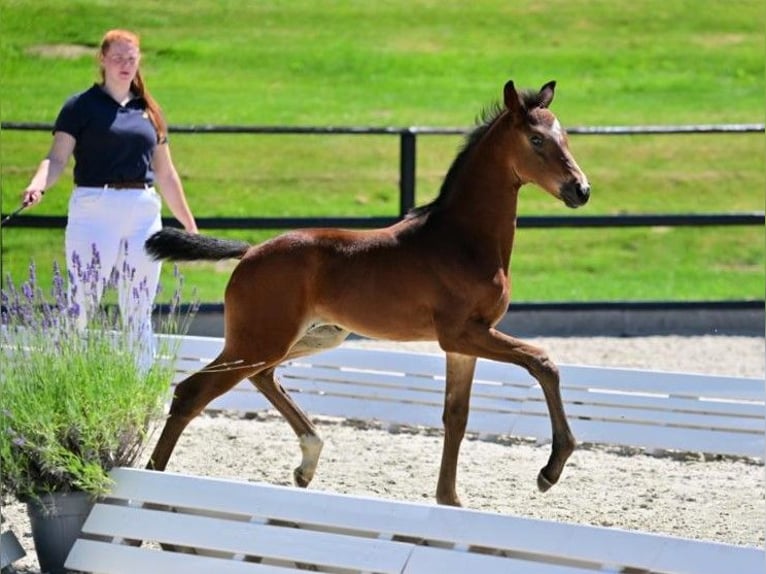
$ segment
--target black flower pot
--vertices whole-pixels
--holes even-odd
[[[27,501],[27,510],[30,520],[32,534],[41,571],[47,574],[66,574],[64,564],[69,552],[80,534],[84,522],[93,505],[93,499],[89,494],[82,492],[45,493],[37,499]]]

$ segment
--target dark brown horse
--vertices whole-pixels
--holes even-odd
[[[535,377],[543,389],[552,425],[552,452],[536,481],[541,492],[556,484],[575,445],[560,398],[558,370],[545,351],[494,329],[508,308],[510,297],[509,266],[516,228],[518,191],[523,184],[534,183],[573,209],[588,202],[589,183],[568,149],[566,133],[548,107],[554,96],[554,81],[535,91],[518,92],[510,81],[504,86],[504,102],[472,132],[449,170],[436,201],[412,211],[406,218],[387,228],[362,231],[319,229],[291,231],[256,246],[168,229],[158,232],[146,242],[146,250],[157,259],[189,260],[239,258],[225,291],[225,344],[222,353],[204,369],[184,380],[177,388],[166,423],[148,467],[163,471],[184,428],[207,404],[247,377],[286,419],[298,437],[303,459],[294,472],[295,483],[305,487],[312,481],[323,444],[310,420],[274,377],[276,367],[285,361],[337,346],[352,332],[373,338],[400,341],[435,340],[446,353],[446,386],[443,419],[445,434],[436,497],[439,504],[460,505],[456,489],[457,460],[468,417],[470,394],[477,357],[521,365]]]

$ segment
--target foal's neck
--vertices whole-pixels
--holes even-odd
[[[447,210],[456,225],[475,241],[482,242],[482,249],[494,249],[500,256],[503,263],[507,268],[513,246],[517,217],[518,194],[522,183],[514,171],[509,168],[506,155],[499,146],[489,144],[476,149],[467,160],[463,170],[455,180],[455,188],[451,194]]]

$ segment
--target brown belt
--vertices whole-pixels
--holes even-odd
[[[144,189],[153,185],[151,183],[143,182],[115,182],[113,183],[108,183],[104,185],[104,188],[108,188],[120,190],[121,189]]]

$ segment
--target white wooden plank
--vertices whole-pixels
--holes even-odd
[[[761,379],[639,370],[569,365],[561,365],[562,385],[573,388],[588,387],[598,387],[636,392],[673,393],[677,396],[688,394],[697,398],[700,389],[707,389],[709,396],[752,401],[764,403],[764,391]],[[398,375],[407,373],[429,378],[444,378],[444,360],[442,356],[385,350],[339,348],[296,360],[289,364],[286,369],[302,366],[306,368],[354,368]],[[476,380],[496,381],[507,385],[514,380],[526,385],[534,381],[524,370],[514,365],[507,365],[480,359],[477,363]],[[189,356],[196,357],[203,356],[214,357],[222,347],[222,339],[198,337],[186,337],[182,346]]]
[[[680,412],[705,413],[741,416],[762,419],[766,410],[763,404],[750,402],[732,401],[717,399],[701,399],[697,397],[675,397],[646,394],[631,393],[615,390],[605,390],[574,389],[567,387],[562,388],[562,398],[566,404],[587,404],[606,406],[614,405],[629,408],[679,411]],[[532,394],[535,399],[543,400],[542,392],[533,389]]]
[[[565,409],[568,416],[667,426],[687,426],[701,428],[725,429],[761,434],[764,429],[764,418],[762,414],[754,415],[761,408],[755,405],[719,404],[713,409],[706,407],[712,403],[682,399],[634,397],[616,394],[596,395],[611,400],[609,404],[583,404],[588,397],[579,396],[578,400],[572,400],[570,394],[565,392]],[[326,398],[338,396],[370,400],[421,403],[441,408],[443,398],[441,393],[422,393],[406,389],[369,387],[351,382],[347,383],[307,382],[287,379],[282,381],[288,391],[302,397],[310,393]],[[523,399],[520,393],[517,399],[497,399],[472,395],[471,404],[472,410],[518,413]],[[541,397],[527,400],[524,405],[524,411],[546,415],[547,409]],[[229,392],[258,392],[248,381]],[[231,409],[248,410],[243,406],[238,406],[239,395],[234,394],[227,402]],[[323,412],[321,401],[311,401],[318,407],[314,414],[332,414]],[[737,412],[740,407],[747,409],[745,413]],[[263,403],[257,401],[258,410]]]
[[[761,457],[764,451],[764,388],[761,380],[664,372],[565,365],[561,367],[563,400],[573,428],[580,441],[721,453]],[[279,369],[285,387],[309,414],[372,419],[383,422],[441,427],[444,356],[384,350],[339,348],[296,360]],[[542,390],[522,368],[479,359],[468,430],[488,434],[512,434],[546,440],[550,433]],[[262,411],[270,407],[248,381],[242,381],[235,389],[212,403],[210,410]],[[222,347],[222,339],[193,337],[182,339],[181,349],[186,353],[213,357]],[[183,362],[189,368],[200,367],[199,363],[189,359]],[[705,429],[710,429],[709,441],[705,443]]]
[[[160,334],[156,336],[158,346],[165,344],[172,348],[177,349],[178,354],[197,357],[208,357],[211,359],[217,356],[224,347],[224,338],[186,335],[182,336]]]
[[[305,570],[289,567],[283,567],[222,559],[189,554],[166,552],[142,547],[133,547],[82,539],[77,539],[64,565],[67,569],[84,573],[111,574],[161,573],[166,574],[304,574]]]
[[[707,413],[690,413],[667,410],[640,409],[615,406],[565,404],[565,408],[568,418],[582,418],[608,421],[672,427],[685,427],[689,428],[723,430],[762,435],[766,429],[765,419],[730,415],[722,415]],[[541,401],[526,401],[523,406],[524,413],[547,416],[547,406]]]
[[[282,384],[287,388],[309,392],[341,392],[348,394],[347,388],[357,389],[360,394],[407,392],[419,393],[439,401],[443,400],[446,384],[442,381],[409,375],[396,376],[389,374],[372,373],[363,371],[312,369],[287,369],[280,377]],[[489,400],[515,400],[526,397],[533,383],[523,385],[508,385],[476,383],[471,396]]]
[[[320,566],[399,574],[411,551],[408,544],[377,539],[327,533],[205,516],[101,504],[96,504],[82,528],[83,533],[149,541],[194,548],[198,550],[247,555],[289,562],[298,562]]]
[[[361,385],[356,382],[300,381],[293,379],[282,379],[283,387],[297,398],[309,395],[317,395],[323,397],[353,398],[358,399],[384,402],[421,404],[430,407],[442,408],[444,401],[444,393],[442,389],[427,391],[414,390],[410,388],[391,386],[377,386]],[[518,391],[517,396],[500,399],[483,396],[471,396],[471,408],[512,413],[521,411],[521,406],[528,396]]]
[[[742,387],[747,396],[755,391],[755,400],[763,400],[763,391],[760,379],[754,378],[682,373],[654,370],[602,367],[562,364],[560,368],[562,379],[569,378],[578,385],[585,381],[592,383],[613,382],[606,387],[638,385],[637,389],[646,388],[645,373],[659,374],[666,385],[674,381],[689,382],[709,381],[725,391],[736,393],[737,387]],[[404,351],[340,347],[294,361],[294,363],[303,363],[315,365],[358,367],[393,372],[420,373],[426,376],[444,376],[444,357],[440,354],[416,353]],[[475,378],[502,381],[508,381],[520,376],[523,381],[531,377],[519,366],[478,359]],[[223,339],[214,337],[183,336],[180,349],[184,353],[193,357],[206,356],[211,359],[217,355],[223,347]],[[159,334],[159,339],[179,337]],[[666,390],[662,383],[660,387],[652,386],[653,390]]]
[[[298,369],[293,367],[286,369],[282,381],[286,388],[292,391],[353,394],[367,395],[365,383],[372,385],[376,383],[396,390],[420,389],[438,396],[440,401],[443,394],[443,383],[428,378],[343,370],[308,367]],[[701,400],[697,397],[678,397],[658,394],[650,395],[636,391],[610,389],[606,392],[598,390],[571,388],[565,385],[562,392],[565,403],[575,403],[631,406],[635,408],[650,408],[660,410],[676,410],[682,412],[692,412],[728,414],[763,419],[765,410],[763,404],[726,402],[719,400]],[[533,391],[535,397],[543,401],[542,392],[534,381],[529,380],[525,384],[509,385],[497,383],[475,382],[472,394],[472,401],[483,400],[512,400],[526,397],[527,391]],[[373,394],[374,387],[370,386],[369,394]],[[349,385],[347,393],[343,385]]]
[[[243,392],[231,391],[216,398],[204,409],[209,412],[226,411],[238,411],[242,413],[253,413],[266,411],[274,407],[258,392]],[[309,414],[323,414],[315,412]]]
[[[761,457],[765,449],[765,434],[757,428],[763,422],[749,421],[753,426],[750,433],[717,431],[699,428],[687,428],[635,423],[627,419],[606,421],[590,419],[586,410],[581,417],[573,416],[570,408],[568,412],[572,429],[579,442],[632,445],[654,449],[669,449],[746,456]],[[361,419],[396,424],[417,425],[441,429],[441,407],[389,402],[376,402],[363,398],[334,397],[319,395],[299,395],[294,398],[302,408],[311,414]],[[543,440],[550,439],[550,425],[548,415],[544,408],[522,413],[495,412],[472,408],[469,414],[468,431],[486,434],[510,435]],[[267,411],[271,406],[258,392],[234,392],[219,397],[209,405],[209,410],[236,410],[244,412]]]
[[[310,392],[367,396],[377,396],[378,385],[391,389],[388,393],[393,398],[398,398],[398,391],[405,392],[410,389],[420,389],[433,395],[433,401],[441,402],[444,390],[443,382],[426,378],[334,369],[330,370],[310,367],[300,369],[290,368],[285,370],[282,380],[283,385],[291,392]],[[574,389],[564,386],[562,394],[566,404],[579,404],[612,405],[665,411],[694,412],[750,417],[764,419],[764,405],[754,403],[738,403],[704,400],[694,397],[678,397],[630,393],[611,390],[607,392],[585,389]],[[543,401],[542,392],[533,380],[524,385],[509,385],[493,383],[475,381],[472,393],[472,404],[494,405],[497,400],[497,410],[503,410],[503,400],[513,401],[527,398],[528,392],[532,391],[536,400]],[[381,392],[379,396],[385,396],[387,392]]]
[[[754,401],[763,403],[765,394],[762,380],[754,378],[678,373],[646,370],[568,365],[560,366],[561,380],[570,387],[587,386],[592,388],[625,389],[642,392],[668,393],[677,396],[703,396],[711,398],[724,398]]]
[[[594,568],[586,568],[571,564],[567,565],[552,564],[542,561],[535,561],[457,551],[446,549],[419,546],[413,549],[412,554],[402,574],[464,574],[468,573],[485,574],[593,574]]]
[[[542,561],[564,564],[598,564],[608,571],[693,572],[701,574],[719,574],[723,572],[757,572],[747,568],[766,560],[763,550],[709,542],[608,528],[518,518],[483,512],[434,507],[429,524],[441,531],[441,537],[430,531],[424,536],[437,538],[455,538],[449,535],[462,530],[470,530],[473,537],[482,539],[486,547],[500,549],[512,556],[531,560],[536,556]],[[742,570],[729,569],[729,564],[742,565]],[[688,557],[685,563],[679,557]]]
[[[706,563],[700,563],[699,573],[727,571],[726,561],[742,552],[749,557],[742,561],[763,559],[763,551],[727,545],[597,527],[544,521],[463,509],[302,490],[277,486],[218,479],[205,479],[165,473],[153,473],[134,469],[116,469],[112,472],[116,482],[114,489],[117,496],[178,506],[186,506],[244,516],[259,516],[327,528],[349,529],[376,534],[420,538],[440,544],[472,545],[493,548],[523,559],[537,555],[562,563],[615,564],[650,570],[665,557],[670,539],[673,549],[683,548],[684,555],[704,556]]]
[[[729,404],[725,414],[708,412],[703,401],[656,397],[652,401],[644,396],[642,403],[647,406],[641,408],[624,405],[620,401],[631,397],[612,393],[607,395],[601,394],[595,395],[612,400],[611,404],[581,404],[585,399],[582,392],[579,400],[573,401],[565,390],[564,395],[566,412],[571,417],[582,417],[668,426],[684,426],[733,430],[762,433],[764,429],[763,411],[757,416],[743,416],[735,411],[738,405]],[[282,381],[289,392],[313,393],[325,396],[345,396],[384,401],[410,402],[441,406],[443,402],[443,390],[432,389],[426,392],[414,391],[409,388],[394,386],[385,387],[361,385],[354,381],[339,382],[317,381],[307,381],[286,378]],[[500,412],[518,413],[522,401],[528,398],[527,389],[515,389],[515,397],[499,398],[472,393],[470,408]],[[525,411],[547,414],[547,409],[541,391],[536,400],[527,400],[524,406]],[[694,412],[695,407],[699,412]]]
[[[0,534],[0,570],[3,570],[14,562],[24,557],[26,554],[23,548],[16,537],[13,531],[7,530]]]
[[[763,435],[732,432],[716,432],[707,430],[666,427],[578,419],[570,420],[570,425],[577,440],[582,443],[629,445],[651,449],[674,450],[761,458],[766,448],[766,440]],[[549,420],[545,417],[521,415],[514,419],[514,425],[509,434],[515,436],[546,440],[550,439],[551,432]]]
[[[687,394],[697,397],[699,388],[706,389],[707,396],[714,397],[718,396],[763,402],[764,394],[762,380],[755,378],[735,377],[620,368],[584,366],[561,364],[560,369],[562,385],[574,387],[583,386],[626,389],[638,392],[653,392],[666,393],[670,391],[679,396]],[[384,372],[401,372],[426,376],[444,376],[444,358],[440,355],[424,354],[390,350],[339,348],[297,360],[317,366],[343,366],[374,369]],[[503,382],[526,381],[531,378],[527,372],[518,366],[478,359],[476,370],[476,378]]]

